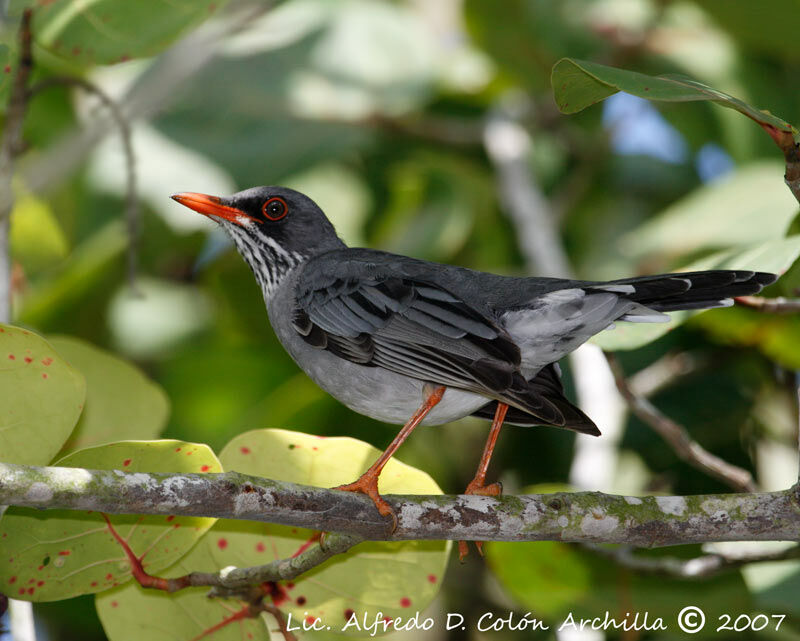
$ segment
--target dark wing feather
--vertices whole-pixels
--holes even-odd
[[[293,327],[301,338],[314,347],[327,350],[346,360],[366,366],[378,366],[407,376],[500,398],[510,394],[512,403],[526,383],[519,372],[520,354],[518,347],[487,311],[480,311],[428,279],[365,261],[337,261],[334,274],[324,260],[314,259],[306,264],[296,284],[296,307],[293,311]]]
[[[585,414],[564,396],[561,381],[555,364],[549,364],[528,382],[527,388],[530,395],[536,398],[547,411],[534,412],[524,411],[514,407],[510,407],[506,415],[505,423],[524,426],[547,425],[560,427],[595,436],[599,436],[600,432],[595,423]],[[472,414],[474,416],[491,420],[496,412],[498,401],[492,401]]]

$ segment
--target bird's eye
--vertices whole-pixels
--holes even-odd
[[[279,197],[274,197],[267,200],[262,207],[262,211],[267,219],[274,221],[282,219],[288,212],[288,207],[285,201]]]

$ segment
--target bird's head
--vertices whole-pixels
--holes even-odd
[[[292,189],[275,186],[253,187],[225,198],[190,192],[180,193],[170,196],[177,202],[209,217],[219,223],[232,239],[240,253],[252,269],[267,298],[290,270],[309,258],[323,252],[344,246],[326,216],[313,200]]]

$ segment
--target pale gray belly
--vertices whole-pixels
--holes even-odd
[[[278,319],[269,310],[292,304],[281,287],[268,306],[269,317],[277,337],[301,369],[324,390],[352,410],[380,421],[395,424],[405,424],[426,399],[425,381],[399,375],[379,367],[370,367],[356,364],[336,356],[330,352],[310,346],[297,334],[284,314]],[[469,415],[490,400],[470,392],[448,388],[442,399],[423,420],[422,425],[437,425],[453,421]]]

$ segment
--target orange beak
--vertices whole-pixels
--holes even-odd
[[[171,198],[177,202],[201,214],[208,216],[221,218],[235,224],[242,226],[248,221],[258,222],[258,220],[236,208],[222,204],[219,197],[199,193],[187,192],[172,195]]]

